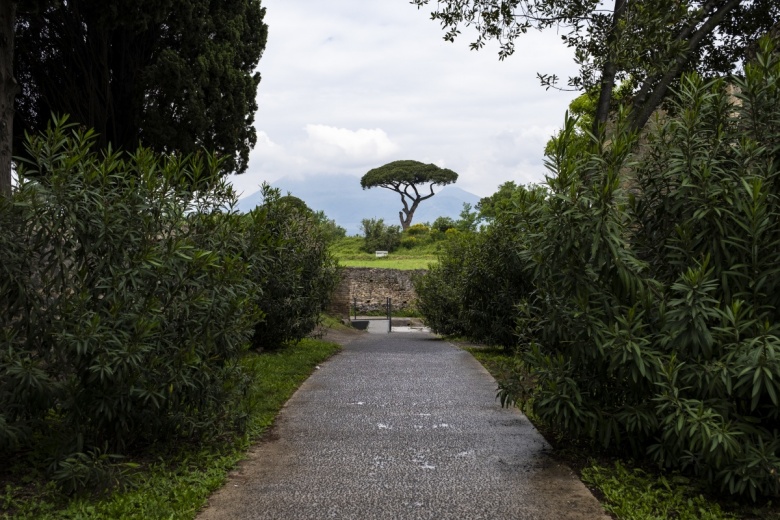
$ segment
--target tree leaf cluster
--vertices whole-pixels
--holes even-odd
[[[398,160],[368,171],[361,179],[361,186],[365,189],[379,186],[394,189],[401,188],[405,185],[414,185],[418,184],[445,185],[457,181],[457,174],[449,169],[439,167],[433,164],[427,164],[410,160]]]
[[[33,450],[37,458],[47,461],[50,476],[67,490],[101,488],[122,472],[121,456],[155,443],[215,436],[245,428],[244,398],[251,381],[239,361],[250,346],[257,324],[275,320],[273,297],[279,298],[276,283],[317,270],[316,261],[330,274],[333,262],[308,252],[309,247],[323,249],[295,212],[270,208],[245,216],[232,210],[237,196],[225,181],[220,159],[209,153],[161,156],[144,147],[130,153],[98,148],[95,133],[56,118],[46,133],[28,137],[26,159],[19,159],[19,182],[11,198],[0,200],[0,459]],[[301,283],[290,287],[285,297],[295,303],[302,297],[319,300],[307,312],[318,314],[327,296],[325,288]],[[299,338],[314,319],[299,312],[293,325],[288,321],[277,322],[273,342]]]
[[[141,144],[159,152],[189,154],[204,147],[221,155],[224,173],[240,173],[246,170],[249,151],[256,142],[256,131],[253,124],[260,73],[255,70],[266,45],[267,29],[260,0],[230,0],[221,2],[172,0],[137,0],[123,1],[69,0],[36,3],[37,9],[20,8],[15,25],[16,52],[14,58],[14,70],[21,89],[16,99],[14,129],[16,154],[23,155],[24,132],[35,133],[45,130],[50,113],[68,113],[76,122],[96,130],[99,145],[132,150]]]

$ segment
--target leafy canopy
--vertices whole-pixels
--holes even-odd
[[[43,132],[52,113],[69,114],[72,121],[97,130],[98,145],[133,150],[140,144],[162,153],[192,153],[204,148],[215,151],[221,159],[224,171],[240,173],[246,170],[250,150],[256,142],[256,131],[253,124],[260,74],[255,70],[266,45],[267,29],[260,0],[231,0],[216,2],[205,0],[70,0],[66,2],[41,3],[38,9],[21,9],[15,22],[16,44],[14,67],[20,88],[15,105],[14,137],[17,153],[23,153],[24,134]]]
[[[417,184],[446,185],[456,182],[458,174],[451,170],[413,160],[399,160],[371,170],[364,175],[361,180],[361,186],[365,189],[376,187],[383,187],[396,190],[403,185],[413,185]]]

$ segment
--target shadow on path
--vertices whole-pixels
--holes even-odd
[[[395,334],[363,334],[345,346],[344,351],[326,363],[305,382],[281,412],[268,440],[257,445],[220,492],[215,493],[198,519],[551,519],[607,519],[596,500],[571,471],[548,456],[549,445],[517,409],[501,409],[495,398],[496,382],[470,354],[426,333],[407,332]]]

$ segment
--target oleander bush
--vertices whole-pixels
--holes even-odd
[[[338,282],[337,262],[327,249],[331,239],[327,229],[320,222],[320,216],[311,211],[302,201],[292,205],[290,196],[281,197],[279,191],[264,184],[263,189],[263,202],[246,216],[247,233],[251,252],[249,258],[261,256],[262,261],[250,262],[250,275],[260,286],[255,302],[265,318],[256,324],[252,341],[253,348],[267,350],[279,348],[287,343],[301,340],[316,327],[334,289]],[[268,253],[262,252],[267,247]]]
[[[112,460],[131,449],[166,438],[216,434],[227,428],[240,427],[239,404],[249,382],[238,363],[260,314],[254,302],[258,284],[249,277],[240,217],[230,209],[236,197],[221,177],[219,161],[211,154],[161,157],[142,147],[133,153],[94,150],[95,133],[78,129],[63,118],[55,121],[45,134],[26,139],[28,159],[18,164],[18,184],[11,198],[0,202],[0,455],[34,447],[49,460],[51,474],[66,487],[75,488],[104,480]]]
[[[566,435],[588,438],[613,454],[654,460],[659,466],[694,473],[720,490],[755,499],[780,495],[780,57],[766,40],[756,59],[745,67],[745,77],[705,80],[695,75],[685,75],[664,110],[641,137],[625,132],[625,114],[621,109],[605,134],[584,145],[574,119],[568,117],[562,133],[550,145],[547,165],[551,172],[545,187],[514,192],[492,220],[509,219],[513,230],[497,236],[498,245],[480,241],[484,231],[447,249],[436,269],[418,282],[422,312],[437,331],[477,336],[467,312],[486,319],[478,294],[487,302],[504,285],[508,270],[517,272],[519,290],[506,296],[514,305],[519,370],[498,392],[502,402],[519,401],[541,420]],[[488,252],[494,246],[505,253]]]
[[[445,243],[437,265],[432,265],[427,273],[414,278],[415,289],[418,297],[417,306],[430,328],[441,334],[465,336],[474,341],[510,348],[516,346],[515,325],[517,314],[516,304],[530,288],[530,282],[525,265],[515,249],[514,235],[514,223],[507,214],[477,233],[457,232],[453,227],[447,231],[448,239]]]
[[[549,194],[545,201],[518,213],[518,232],[524,248],[520,256],[533,265],[534,291],[520,301],[519,329],[528,385],[516,397],[531,404],[535,415],[565,432],[590,438],[614,452],[651,457],[662,467],[689,470],[731,494],[775,496],[780,492],[780,194],[780,58],[766,52],[746,67],[745,78],[706,80],[694,75],[684,76],[666,114],[641,141],[621,131],[621,116],[612,132],[589,151],[574,153],[566,147],[575,125],[570,119],[549,157]]]
[[[82,129],[56,118],[46,133],[26,139],[27,159],[18,161],[18,183],[10,198],[0,198],[0,464],[22,454],[44,464],[49,477],[66,490],[97,489],[114,484],[129,467],[123,464],[123,456],[143,452],[144,448],[244,432],[248,415],[247,391],[252,381],[240,362],[250,347],[274,348],[312,332],[336,281],[336,264],[327,252],[327,231],[320,216],[266,186],[265,203],[246,216],[233,211],[237,196],[225,180],[220,161],[212,153],[160,156],[143,147],[131,153],[96,149],[94,132]]]

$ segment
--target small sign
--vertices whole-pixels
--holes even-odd
[[[377,257],[384,257],[388,256],[388,251],[375,251],[376,258]]]

